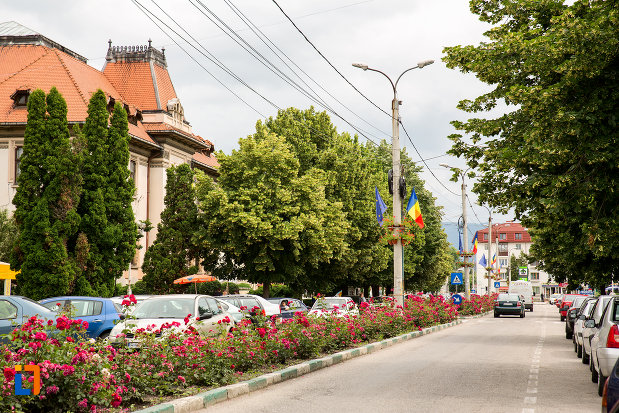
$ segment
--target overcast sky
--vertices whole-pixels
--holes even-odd
[[[177,93],[195,133],[214,142],[215,148],[228,154],[238,147],[238,139],[253,133],[257,119],[276,115],[277,109],[266,100],[281,108],[294,107],[304,109],[312,105],[321,111],[326,109],[305,96],[269,70],[206,17],[217,17],[305,90],[313,89],[343,120],[330,112],[331,119],[340,132],[358,133],[351,125],[375,142],[385,139],[391,140],[391,103],[393,92],[388,80],[380,74],[355,68],[350,64],[360,62],[384,72],[394,80],[405,70],[424,60],[433,59],[435,64],[405,73],[397,86],[398,97],[403,102],[400,111],[402,122],[419,152],[429,167],[429,172],[401,128],[401,144],[415,161],[423,165],[426,185],[444,208],[446,221],[456,221],[461,214],[460,184],[449,181],[451,173],[439,163],[462,166],[464,162],[445,154],[451,146],[447,136],[455,131],[449,122],[456,119],[466,119],[468,115],[455,109],[459,100],[478,96],[489,88],[472,76],[448,69],[441,60],[445,46],[476,44],[484,40],[483,32],[490,28],[470,13],[466,0],[423,1],[419,0],[277,0],[279,5],[330,63],[364,95],[387,114],[369,102],[339,75],[302,36],[271,0],[240,0],[138,0],[142,4],[189,40],[188,35],[171,23],[157,5],[167,13],[200,43],[202,54],[210,53],[256,92],[241,84],[163,26],[186,51],[179,47],[148,18],[134,2],[127,0],[46,2],[22,0],[0,2],[0,21],[15,21],[86,57],[93,68],[102,69],[109,39],[117,46],[142,45],[152,38],[154,48],[165,48],[169,71]],[[280,49],[293,63],[286,61],[304,79],[305,85],[269,50],[231,9],[231,3],[271,41],[273,50]],[[476,205],[471,183],[467,186],[475,210],[468,209],[469,223],[487,223],[488,210]],[[503,221],[512,217],[495,214],[496,219]],[[213,16],[201,7],[200,3],[209,8]],[[381,189],[383,197],[388,196],[386,189]]]

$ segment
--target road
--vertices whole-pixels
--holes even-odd
[[[589,369],[576,357],[571,340],[565,340],[564,323],[560,322],[557,308],[548,304],[536,303],[533,313],[527,311],[526,318],[510,317],[469,319],[460,325],[401,343],[374,353],[353,359],[210,407],[201,412],[247,413],[334,412],[504,412],[532,413],[539,412],[599,412],[601,404],[596,385],[591,382]]]

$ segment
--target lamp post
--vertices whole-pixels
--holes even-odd
[[[380,73],[388,79],[393,89],[392,112],[392,158],[393,180],[393,202],[394,224],[394,236],[398,236],[399,227],[401,224],[401,203],[399,191],[400,177],[400,154],[399,131],[399,106],[401,103],[397,98],[397,85],[402,76],[409,71],[418,68],[420,69],[433,63],[433,60],[428,60],[417,63],[419,64],[406,70],[400,74],[394,83],[388,75],[379,70],[368,67],[366,64],[354,63],[353,66],[367,71],[368,70]],[[403,252],[401,240],[399,237],[394,245],[394,297],[399,305],[403,305]]]
[[[468,263],[468,252],[465,250],[468,246],[468,236],[466,206],[466,191],[465,178],[466,172],[471,168],[468,168],[463,172],[458,168],[450,166],[444,163],[441,163],[440,166],[453,170],[461,176],[462,180],[461,188],[462,206],[463,229],[464,235],[463,234],[464,250],[465,248],[463,259],[464,267],[465,289],[465,296],[468,301],[470,298],[470,283]]]

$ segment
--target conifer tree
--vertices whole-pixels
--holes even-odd
[[[157,237],[155,241],[146,252],[142,268],[145,274],[143,280],[150,292],[165,293],[172,291],[174,279],[197,273],[198,268],[192,264],[198,257],[198,249],[193,235],[197,229],[198,213],[194,185],[194,174],[188,164],[167,168],[166,194],[164,199],[165,207],[161,214],[161,221],[157,227]]]
[[[72,150],[67,120],[67,106],[65,101],[56,89],[52,88],[46,99],[44,91],[37,90],[31,94],[28,104],[28,121],[25,132],[23,153],[20,162],[19,185],[13,202],[16,207],[15,216],[20,232],[16,247],[11,258],[12,268],[22,270],[17,278],[21,294],[36,299],[69,293],[78,270],[75,262],[73,250],[70,240],[78,228],[80,219],[76,211],[80,192],[79,159]]]

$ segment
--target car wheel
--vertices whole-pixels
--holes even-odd
[[[561,316],[560,320],[563,321],[565,321],[565,317],[563,316]]]
[[[590,358],[588,354],[587,354],[582,346],[579,347],[581,347],[582,359],[582,363],[585,364],[590,364]]]
[[[110,331],[106,331],[106,332],[101,333],[98,338],[98,339],[103,340],[107,339],[109,337]]]
[[[578,358],[582,358],[582,363],[585,364],[586,364],[586,362],[584,358],[582,346],[581,346],[577,344],[577,356]]]
[[[499,313],[498,315],[495,311],[494,316],[494,318],[499,318]]]
[[[568,331],[566,331],[566,339],[571,339],[572,337],[572,333]]]
[[[591,379],[593,383],[597,383],[598,381],[598,373],[595,369],[594,366],[591,371]]]
[[[525,317],[525,313],[523,311],[520,315],[520,318],[524,318]]]
[[[531,306],[530,311],[533,312],[533,306]]]
[[[604,385],[605,387],[606,377],[602,375],[604,374],[599,373],[598,382],[598,395],[601,396],[603,395]]]

